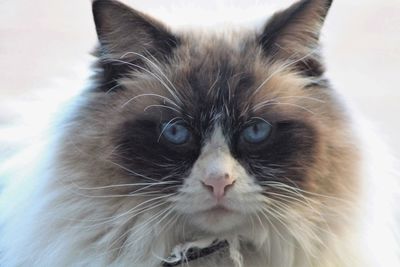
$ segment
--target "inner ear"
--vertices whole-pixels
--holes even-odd
[[[319,51],[320,46],[319,41],[322,26],[333,0],[303,0],[294,4],[288,8],[273,15],[266,24],[263,31],[258,38],[260,44],[265,54],[269,60],[280,60],[293,62],[291,66],[295,67],[299,71],[308,76],[322,76],[324,69]]]
[[[98,48],[95,54],[99,59],[99,64],[103,72],[104,79],[103,84],[107,84],[106,88],[111,88],[115,81],[131,70],[141,70],[147,61],[151,60],[164,61],[168,59],[180,42],[179,38],[173,34],[160,22],[119,2],[111,0],[95,0],[92,7],[95,24],[99,42]]]

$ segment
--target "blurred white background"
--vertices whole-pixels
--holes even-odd
[[[88,67],[92,59],[89,54],[96,42],[95,28],[92,20],[90,0],[0,0],[0,158],[11,154],[19,148],[36,141],[36,131],[45,125],[49,116],[59,107],[60,103],[83,88],[89,74]],[[328,67],[328,74],[335,88],[344,94],[375,124],[396,154],[400,156],[400,104],[400,90],[399,86],[400,66],[400,0],[335,0],[323,32],[324,53]],[[174,27],[201,26],[221,27],[226,24],[232,24],[237,26],[252,27],[265,21],[271,13],[294,2],[293,0],[230,0],[218,1],[150,0],[125,0],[124,2],[161,20]]]

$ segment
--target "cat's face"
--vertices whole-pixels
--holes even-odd
[[[140,197],[160,196],[169,209],[203,230],[215,233],[226,232],[241,226],[254,224],[254,220],[269,223],[297,224],[302,220],[319,222],[329,213],[324,205],[330,201],[325,196],[345,198],[355,182],[350,179],[353,170],[354,152],[343,110],[323,76],[323,69],[317,50],[321,18],[328,12],[328,1],[303,1],[271,19],[262,33],[227,34],[223,36],[188,33],[171,33],[157,22],[120,4],[110,1],[97,1],[93,7],[101,46],[98,51],[100,72],[96,76],[99,87],[87,93],[88,100],[79,118],[79,127],[89,128],[78,143],[89,152],[98,156],[103,172],[98,180],[84,183],[98,185],[140,183],[134,190],[122,189],[121,193],[140,192],[145,193]]]
[[[117,104],[123,110],[126,121],[118,127],[115,133],[117,147],[113,158],[127,168],[158,181],[173,181],[177,184],[165,184],[165,193],[178,192],[176,196],[172,197],[174,209],[185,214],[190,214],[192,219],[201,226],[217,231],[246,221],[248,214],[263,211],[265,194],[279,183],[308,190],[310,181],[307,172],[317,163],[320,150],[318,136],[320,126],[313,116],[318,109],[308,110],[321,104],[323,93],[316,98],[312,93],[315,89],[312,80],[294,74],[286,70],[280,71],[283,62],[276,65],[268,64],[254,42],[234,44],[217,38],[195,43],[192,37],[182,41],[169,65],[159,69],[151,67],[151,72],[140,73],[140,77],[126,78],[121,81],[123,102]]]

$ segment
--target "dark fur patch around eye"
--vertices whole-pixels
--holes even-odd
[[[276,181],[291,185],[295,184],[301,187],[306,183],[306,173],[308,168],[314,163],[315,155],[315,148],[317,145],[317,135],[315,131],[305,123],[298,121],[286,121],[273,124],[273,131],[270,137],[262,144],[253,145],[249,144],[245,144],[238,139],[237,146],[233,148],[233,153],[249,172],[261,182],[266,181]]]
[[[125,173],[145,182],[171,181],[181,185],[183,177],[187,176],[193,164],[196,160],[200,152],[200,146],[198,138],[194,137],[184,145],[174,145],[160,137],[161,131],[159,121],[152,119],[139,119],[131,121],[124,122],[115,134],[115,143],[117,148],[114,154],[114,160],[118,161],[125,169]],[[158,188],[164,191],[173,191],[172,188],[177,189],[168,184]],[[151,187],[150,190],[156,189]]]

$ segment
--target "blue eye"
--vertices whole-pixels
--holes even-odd
[[[189,130],[184,126],[180,124],[175,123],[163,123],[161,126],[161,135],[168,141],[174,144],[178,145],[186,143],[189,139],[191,135]]]
[[[246,128],[242,131],[242,136],[245,141],[253,144],[260,143],[268,138],[272,128],[271,124],[261,120],[257,120],[257,121]]]

